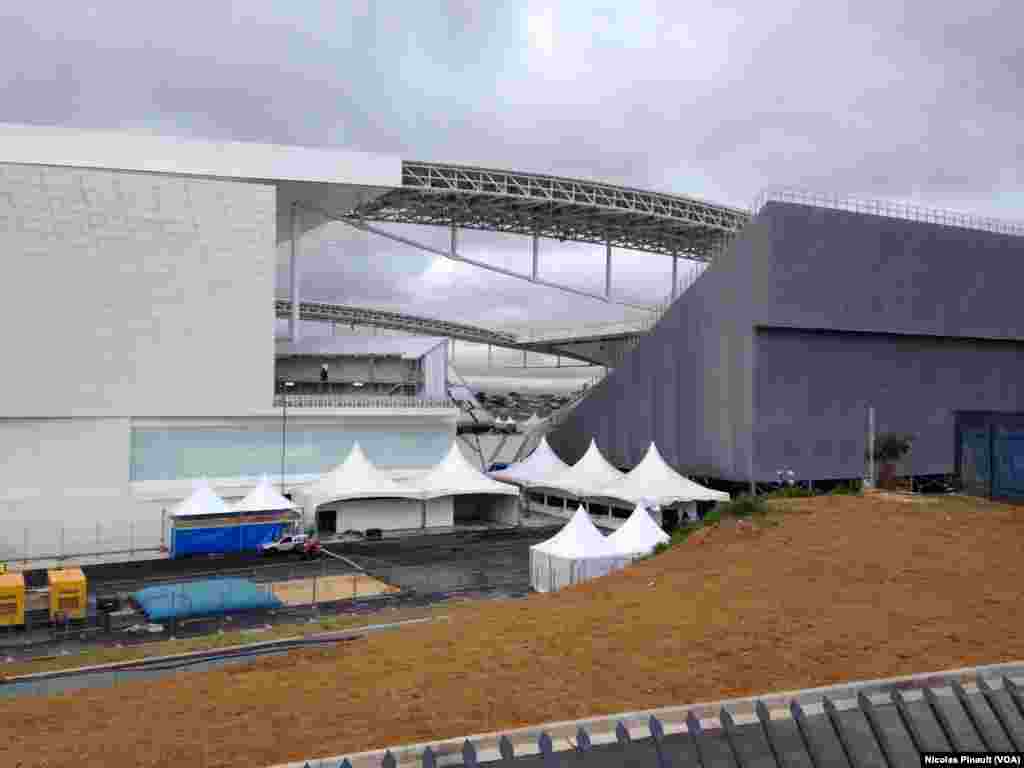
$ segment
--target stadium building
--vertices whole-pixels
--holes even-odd
[[[0,128],[0,241],[5,267],[0,287],[3,348],[10,365],[0,390],[0,558],[148,548],[160,544],[162,512],[189,495],[196,480],[206,476],[217,493],[229,500],[245,497],[263,473],[282,474],[285,492],[311,481],[343,459],[356,441],[376,466],[398,475],[420,473],[443,460],[454,438],[458,412],[450,403],[416,396],[400,403],[355,408],[309,407],[289,409],[285,431],[283,409],[275,406],[275,273],[279,262],[301,266],[302,232],[324,222],[303,216],[296,203],[341,211],[402,184],[400,159],[350,151],[202,141],[2,124]],[[436,384],[421,366],[410,384],[419,396]],[[295,322],[292,340],[302,344]],[[292,269],[293,297],[299,275]]]

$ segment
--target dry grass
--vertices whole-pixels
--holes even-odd
[[[242,768],[607,713],[1024,658],[1024,627],[1016,617],[1024,581],[1024,560],[1020,556],[1024,511],[1010,506],[950,498],[913,504],[872,495],[772,502],[783,514],[780,525],[723,526],[695,536],[672,550],[617,574],[551,595],[446,607],[451,621],[376,635],[331,651],[304,651],[243,667],[39,699],[0,701],[0,764],[14,766],[201,766],[205,768]]]
[[[370,614],[326,616],[316,621],[274,625],[264,629],[252,629],[232,630],[230,622],[225,625],[226,629],[223,633],[192,638],[159,641],[125,647],[92,648],[77,654],[0,665],[0,677],[13,677],[34,673],[57,671],[207,650],[307,635],[328,631],[338,631],[377,624],[397,622],[413,619],[437,617],[448,613],[446,605],[429,608],[389,608]]]

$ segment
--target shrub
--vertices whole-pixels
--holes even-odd
[[[911,449],[915,436],[910,434],[888,433],[882,433],[875,439],[874,454],[874,459],[879,462],[886,463],[896,462],[903,458]],[[867,458],[872,458],[868,452]]]
[[[702,521],[704,525],[714,525],[719,523],[721,519],[721,513],[720,508],[716,508],[706,513]]]
[[[812,489],[801,486],[786,486],[772,491],[766,496],[769,498],[801,498],[812,497],[817,495]]]
[[[862,492],[861,483],[858,481],[851,481],[837,484],[830,492],[830,495],[860,495]]]
[[[766,515],[767,509],[763,498],[744,494],[728,502],[719,504],[709,514],[705,515],[704,522],[707,524],[712,516],[716,516],[713,522],[718,522],[723,516],[729,516],[743,518],[753,515]]]

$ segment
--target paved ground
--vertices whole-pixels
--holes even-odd
[[[454,594],[482,599],[519,597],[529,593],[529,546],[553,535],[560,523],[554,520],[556,527],[468,531],[328,545],[328,549],[345,559],[326,557],[313,562],[285,557],[268,558],[252,555],[109,563],[85,567],[91,592],[98,595],[127,594],[153,584],[231,574],[262,583],[353,572],[352,562],[371,575],[402,590],[398,595],[349,600],[284,610],[251,612],[232,616],[229,623],[234,630],[301,621],[313,615],[364,614],[397,607],[424,607],[443,602]],[[28,631],[0,632],[0,653],[15,659],[27,659],[43,654],[76,653],[91,645],[136,644],[168,637],[170,630],[158,634],[94,631],[83,636],[78,630],[55,635],[48,623]],[[177,637],[192,637],[217,632],[226,625],[219,617],[180,623],[173,629]],[[29,581],[35,585],[45,584],[45,573],[32,573]]]

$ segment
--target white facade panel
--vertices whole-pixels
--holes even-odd
[[[250,142],[222,142],[136,133],[89,131],[71,128],[0,123],[0,162],[174,174],[245,180],[299,181],[376,186],[401,186],[401,161],[398,157],[346,150],[275,145]]]
[[[270,406],[273,393],[275,190],[268,185],[126,173],[0,164],[0,249],[5,259],[5,279],[0,282],[0,336],[7,360],[17,361],[17,376],[6,376],[0,384],[0,416],[40,417],[163,416],[241,413]]]

